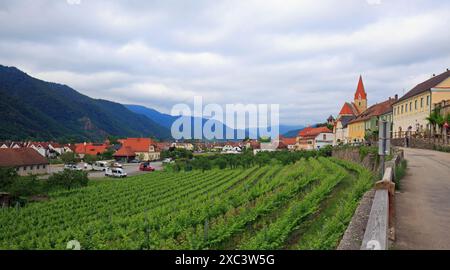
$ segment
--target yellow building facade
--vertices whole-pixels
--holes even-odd
[[[430,128],[428,121],[426,119],[430,114],[436,103],[450,99],[450,71],[447,71],[428,80],[418,85],[406,94],[397,102],[393,106],[393,137],[397,138],[404,136],[406,131],[410,130],[413,134],[427,132]]]
[[[358,122],[348,123],[348,133],[349,141],[352,142],[360,142],[364,141],[365,135],[365,121],[362,121]]]
[[[419,132],[423,132],[429,128],[426,118],[430,115],[431,111],[431,91],[426,92],[407,99],[395,104],[393,108],[393,136],[397,138],[402,137],[410,126],[414,131]]]

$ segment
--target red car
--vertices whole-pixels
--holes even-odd
[[[155,168],[151,167],[150,164],[151,163],[141,163],[139,167],[139,170],[142,171],[155,171]]]

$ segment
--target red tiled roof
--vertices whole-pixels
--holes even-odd
[[[20,148],[18,149],[6,148],[4,149],[0,149],[0,167],[13,167],[33,165],[40,165],[49,164],[48,160],[41,155],[35,150],[31,148]]]
[[[128,138],[126,139],[121,140],[122,146],[114,155],[115,156],[130,156],[131,151],[134,155],[137,152],[148,152],[151,144],[152,145],[158,146],[157,145],[154,141],[149,138]]]
[[[303,138],[306,137],[315,137],[321,133],[332,133],[332,131],[325,126],[321,127],[312,128],[314,127],[308,127],[299,132],[298,136]]]
[[[340,115],[354,115],[354,112],[351,105],[347,102],[345,102],[339,114]]]
[[[442,73],[427,80],[417,85],[412,89],[404,95],[404,96],[397,100],[397,102],[403,101],[404,100],[422,93],[428,91],[445,80],[450,77],[450,71],[445,71],[447,72]]]
[[[136,156],[136,152],[130,147],[128,146],[124,146],[126,147],[122,147],[113,155],[116,156],[121,157],[128,156],[126,157]]]
[[[390,99],[385,101],[384,102],[373,105],[366,110],[353,120],[349,122],[349,124],[354,123],[355,123],[367,120],[374,116],[379,116],[384,114],[387,113],[392,110],[392,105],[397,101],[394,99]]]
[[[359,99],[360,96],[361,98],[362,99],[367,99],[367,94],[366,94],[362,78],[362,76],[360,76],[356,92],[355,93],[355,100]]]
[[[108,147],[108,145],[102,144],[97,144],[87,143],[86,145],[83,143],[79,143],[81,144],[75,144],[75,153],[80,154],[84,154],[95,155],[102,154],[107,151]]]
[[[283,144],[288,145],[295,145],[296,143],[296,138],[292,138],[280,137],[280,140]]]

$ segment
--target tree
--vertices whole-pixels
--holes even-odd
[[[9,190],[10,186],[14,183],[14,181],[18,179],[19,176],[14,168],[0,168],[0,191],[5,191]]]
[[[90,155],[86,154],[83,159],[83,161],[89,164],[91,164],[95,163],[98,159],[99,158],[95,155]]]
[[[440,110],[434,109],[426,119],[430,125],[431,128],[430,129],[431,134],[430,134],[433,138],[436,131],[436,125],[438,124],[439,118],[441,115],[439,111]]]
[[[225,169],[227,166],[227,160],[225,158],[221,157],[214,159],[214,164],[217,166],[221,169]]]
[[[87,185],[89,181],[87,172],[81,171],[77,171],[65,170],[62,172],[56,173],[49,177],[48,181],[47,182],[48,188],[51,189],[57,187],[61,187],[70,190],[74,188],[87,186]]]
[[[113,159],[114,150],[112,149],[108,149],[107,151],[101,154],[101,158],[104,160],[109,160]]]
[[[24,177],[19,177],[13,182],[8,191],[14,196],[30,196],[43,193],[43,187],[40,181],[38,180],[36,176],[32,175]]]
[[[74,152],[68,152],[61,154],[60,159],[65,163],[75,163],[76,161],[76,157]]]

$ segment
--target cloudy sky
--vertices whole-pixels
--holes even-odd
[[[196,1],[166,0],[162,1],[40,0],[0,0],[0,64],[17,67],[38,78],[66,84],[91,97],[142,105],[169,112],[173,105],[180,102],[191,103],[194,95],[202,96],[205,103],[280,103],[282,124],[309,124],[323,120],[331,114],[337,114],[343,102],[352,99],[359,75],[363,76],[370,105],[397,94],[401,95],[418,83],[450,67],[450,1],[410,0],[278,0]]]

